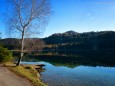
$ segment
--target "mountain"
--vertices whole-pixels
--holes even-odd
[[[58,48],[61,49],[61,48],[66,49],[115,49],[115,44],[114,46],[115,42],[115,32],[113,31],[107,31],[93,32],[89,32],[79,33],[72,31],[68,31],[64,33],[52,34],[52,35],[48,37],[43,39],[46,44],[51,45],[58,45]]]
[[[95,50],[100,49],[115,49],[115,32],[113,31],[108,31],[92,32],[88,32],[80,33],[73,31],[68,31],[64,33],[57,33],[53,34],[50,36],[42,39],[36,38],[29,38],[29,40],[33,40],[35,43],[39,43],[36,45],[44,44],[49,45],[53,45],[53,47],[52,48],[56,46],[57,49],[78,49],[76,50],[81,49],[91,49]],[[4,39],[0,40],[0,43],[4,45],[7,48],[12,49],[16,49],[20,47],[19,45],[20,41],[20,39],[10,38],[6,38],[8,39]],[[26,43],[30,43],[31,44],[30,42],[26,42]],[[41,42],[41,43],[38,42],[42,41]],[[42,42],[44,41],[45,43]]]

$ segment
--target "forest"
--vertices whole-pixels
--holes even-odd
[[[72,49],[76,50],[81,49],[79,50],[84,49],[89,49],[94,50],[105,49],[103,50],[108,49],[115,49],[115,44],[114,46],[115,42],[115,32],[113,31],[107,31],[95,32],[91,32],[79,33],[72,31],[67,31],[67,32],[60,34],[61,33],[55,34],[54,34],[48,37],[43,39],[46,44],[49,45],[47,44],[52,45],[57,45],[55,46],[59,49]]]
[[[107,31],[93,32],[89,32],[79,33],[72,31],[68,31],[64,33],[56,33],[51,35],[51,36],[44,38],[29,38],[29,40],[25,41],[27,45],[28,44],[31,43],[28,41],[32,41],[32,43],[37,43],[33,45],[38,45],[38,43],[40,48],[40,43],[44,44],[44,49],[54,49],[61,50],[59,49],[74,50],[86,50],[84,49],[89,50],[114,50],[115,48],[115,32],[113,31]],[[5,38],[7,39],[2,39],[0,40],[0,44],[1,44],[5,47],[11,50],[15,50],[19,49],[20,45],[20,39],[14,38]],[[26,39],[28,39],[27,37]]]

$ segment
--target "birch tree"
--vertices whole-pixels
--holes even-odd
[[[19,66],[22,58],[24,54],[24,47],[25,43],[24,41],[26,40],[24,40],[26,36],[32,37],[36,35],[37,33],[38,35],[40,31],[44,29],[47,24],[51,13],[51,9],[49,0],[9,0],[10,7],[9,5],[10,10],[9,15],[7,21],[7,31],[12,34],[15,33],[15,34],[20,36],[21,37],[21,41],[20,45],[21,47],[20,51],[20,55],[19,59],[17,63],[17,66]]]

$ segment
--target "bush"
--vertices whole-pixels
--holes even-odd
[[[4,63],[10,61],[12,58],[12,52],[6,49],[7,48],[0,47],[0,63]]]

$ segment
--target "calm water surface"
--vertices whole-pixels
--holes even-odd
[[[102,67],[96,66],[97,67],[85,66],[80,65],[72,68],[71,67],[63,66],[55,66],[47,62],[43,62],[43,61],[41,62],[24,62],[22,63],[31,64],[43,64],[47,65],[43,68],[45,68],[45,71],[41,73],[41,77],[42,81],[50,86],[115,86],[115,67]]]

